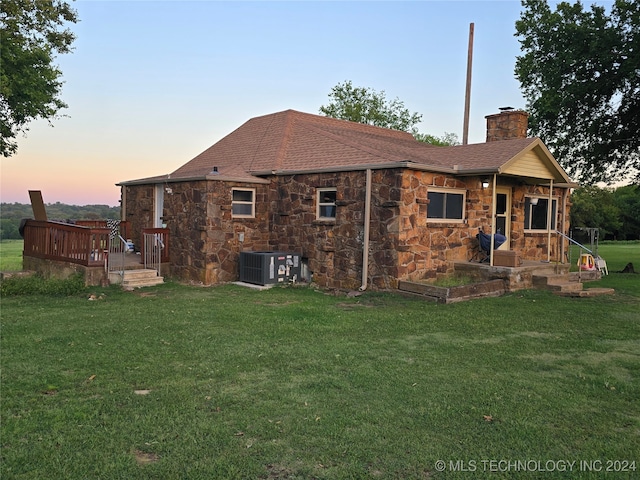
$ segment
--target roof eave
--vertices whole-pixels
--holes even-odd
[[[418,170],[431,171],[441,173],[456,173],[453,169],[445,167],[436,167],[419,164],[409,161],[399,161],[395,162],[380,163],[372,164],[350,165],[331,167],[300,169],[288,169],[274,170],[254,171],[250,173],[257,176],[266,176],[275,175],[277,176],[303,174],[326,173],[334,173],[350,171],[362,171],[370,169],[374,170],[402,168],[410,168]]]
[[[194,181],[222,181],[237,182],[261,184],[266,184],[270,183],[269,180],[256,177],[248,177],[232,176],[216,174],[212,174],[208,175],[198,175],[172,178],[168,175],[164,177],[154,177],[120,182],[115,185],[118,186],[145,185],[156,184],[161,184],[176,183]]]

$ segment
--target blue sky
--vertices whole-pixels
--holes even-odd
[[[44,121],[34,122],[25,138],[20,138],[18,155],[2,160],[1,201],[28,203],[28,189],[41,189],[45,202],[118,204],[120,193],[117,182],[171,172],[251,118],[288,109],[317,113],[333,86],[348,79],[355,85],[386,92],[387,99],[400,98],[408,109],[424,116],[418,130],[438,136],[450,131],[462,136],[469,23],[475,24],[469,142],[484,142],[486,115],[497,113],[500,106],[526,107],[513,72],[519,48],[514,25],[521,12],[520,1],[350,1],[227,2],[209,1],[98,1],[80,0],[73,3],[81,21],[71,27],[77,36],[74,53],[56,59],[65,77],[62,98],[68,105],[63,118],[53,121],[53,128]]]

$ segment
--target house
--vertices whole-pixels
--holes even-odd
[[[238,280],[238,259],[241,251],[289,251],[299,253],[313,281],[324,287],[344,289],[396,288],[399,281],[431,278],[452,272],[455,262],[467,262],[477,247],[477,229],[505,234],[507,241],[501,248],[516,252],[525,261],[564,261],[565,240],[555,232],[568,233],[569,193],[574,184],[539,138],[526,138],[527,112],[511,110],[487,116],[487,142],[442,148],[418,142],[408,133],[288,110],[253,118],[170,174],[122,182],[122,215],[137,243],[144,228],[167,228],[171,241],[169,255],[171,276],[186,281],[214,284]]]

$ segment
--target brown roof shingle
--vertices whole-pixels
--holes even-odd
[[[409,133],[290,110],[253,118],[166,177],[175,180],[208,176],[216,166],[219,179],[255,180],[272,172],[279,173],[330,170],[343,170],[414,164],[426,169],[463,173],[499,171],[500,167],[523,151],[541,142],[535,138],[527,138],[451,147],[439,147],[419,142]]]

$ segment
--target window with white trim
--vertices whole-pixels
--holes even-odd
[[[427,208],[427,221],[438,221],[461,222],[464,220],[465,210],[466,190],[444,189],[439,188],[427,191],[427,195],[429,202]]]
[[[538,197],[525,197],[525,230],[547,230],[548,222],[548,198]],[[557,200],[552,198],[551,221],[551,230],[556,230],[557,205]]]
[[[317,206],[316,215],[318,219],[325,220],[332,220],[336,218],[336,205],[337,193],[335,188],[321,188],[317,190]]]
[[[245,218],[253,218],[255,215],[255,189],[232,188],[232,217]]]

